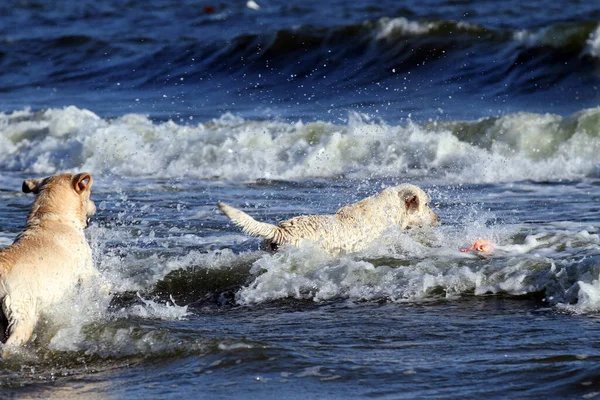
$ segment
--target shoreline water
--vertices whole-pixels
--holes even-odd
[[[600,302],[599,164],[600,140],[600,11],[591,3],[555,2],[408,1],[400,5],[389,0],[283,2],[258,0],[259,10],[231,0],[210,4],[174,1],[24,2],[14,0],[0,6],[0,247],[8,246],[23,226],[32,198],[20,192],[22,179],[86,170],[94,176],[92,195],[99,209],[87,232],[98,270],[113,287],[112,298],[98,298],[83,290],[53,311],[30,345],[12,359],[0,359],[0,397],[17,398],[328,398],[596,398],[600,392],[598,339]],[[271,255],[260,250],[261,240],[244,235],[216,210],[216,201],[226,201],[263,221],[274,223],[297,215],[329,213],[394,184],[414,182],[428,192],[443,224],[431,230],[389,231],[364,252],[332,258],[311,248],[287,249]],[[489,255],[459,252],[477,238],[491,240],[501,250]]]

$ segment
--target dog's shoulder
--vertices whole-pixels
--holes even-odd
[[[378,204],[381,201],[382,193],[378,193],[372,196],[367,197],[357,202],[343,207],[336,211],[336,215],[338,218],[345,219],[350,219],[359,218],[364,215],[370,213]]]
[[[335,215],[339,220],[343,221],[356,219],[359,214],[364,213],[365,209],[364,205],[358,203],[349,205],[343,207],[338,210]]]

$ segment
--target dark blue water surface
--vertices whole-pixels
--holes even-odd
[[[246,7],[245,1],[57,1],[4,1],[0,7],[0,110],[7,111],[29,107],[41,109],[71,105],[87,108],[107,118],[131,112],[147,114],[159,119],[198,117],[205,120],[229,111],[252,118],[281,117],[334,120],[351,110],[378,115],[390,122],[398,122],[410,115],[414,118],[469,119],[517,111],[569,113],[598,104],[599,60],[587,44],[600,18],[600,9],[594,2],[561,0],[556,2],[484,1],[311,1],[293,2],[274,0],[261,2],[259,11]],[[380,33],[396,19],[404,19],[404,24],[414,24],[412,29],[397,28],[384,36]]]

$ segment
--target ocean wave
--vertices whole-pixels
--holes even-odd
[[[131,37],[107,38],[100,35],[67,34],[48,38],[0,38],[0,52],[5,55],[5,64],[12,72],[0,79],[0,90],[11,91],[31,87],[69,86],[73,82],[93,90],[103,89],[115,90],[115,85],[126,82],[129,90],[156,90],[157,86],[180,96],[177,85],[207,84],[207,78],[223,80],[222,85],[240,90],[266,90],[270,96],[285,99],[287,90],[292,87],[298,92],[298,80],[316,80],[343,91],[355,85],[367,85],[393,78],[397,73],[410,71],[414,74],[430,74],[428,70],[421,71],[419,67],[438,63],[446,76],[446,81],[475,84],[486,87],[496,79],[502,83],[498,90],[510,88],[512,93],[525,93],[529,90],[539,90],[540,82],[556,82],[574,74],[596,74],[589,61],[598,57],[598,23],[584,22],[551,25],[534,29],[499,29],[462,21],[442,20],[411,20],[404,17],[392,18],[386,17],[327,27],[304,25],[257,32],[241,32],[225,41],[214,38],[207,41],[194,37],[181,37],[175,41],[165,41],[150,37]],[[476,61],[477,71],[471,71],[470,62],[464,62],[467,55]],[[30,53],[22,54],[22,48],[30,49]],[[65,46],[78,50],[65,52]],[[72,67],[86,64],[85,69]],[[579,63],[577,67],[564,62]],[[358,72],[354,65],[362,65]]]
[[[567,117],[550,114],[519,113],[467,122],[459,121],[433,122],[422,125],[410,122],[395,127],[359,114],[351,114],[345,126],[323,122],[305,123],[301,122],[253,121],[227,114],[218,119],[195,125],[180,125],[174,122],[154,123],[145,116],[132,114],[113,119],[102,119],[90,111],[71,107],[35,112],[27,110],[0,115],[0,169],[42,175],[68,170],[85,170],[99,175],[210,179],[245,181],[260,179],[298,180],[313,178],[333,179],[341,176],[358,179],[421,176],[457,183],[499,182],[529,179],[539,181],[583,178],[597,175],[599,170],[596,156],[600,150],[600,108],[584,110]]]
[[[137,292],[137,297],[141,303],[127,308],[123,308],[116,313],[115,316],[123,318],[139,317],[146,319],[175,320],[180,320],[184,319],[189,315],[188,306],[178,306],[172,296],[170,297],[169,301],[161,302],[150,299],[146,299]]]
[[[342,37],[353,37],[352,46],[359,46],[364,43],[404,41],[411,44],[414,51],[426,43],[435,45],[439,48],[450,52],[456,49],[479,45],[510,45],[514,42],[532,47],[548,47],[557,49],[581,51],[589,45],[594,49],[598,46],[594,44],[597,37],[598,22],[576,22],[551,25],[534,29],[499,29],[462,21],[442,20],[410,20],[404,17],[392,18],[385,17],[375,20],[369,20],[354,24],[324,28],[317,28],[313,26],[300,26],[293,29],[282,29],[272,34],[275,40],[265,40],[267,37],[246,35],[234,40],[243,40],[247,43],[261,43],[261,59],[266,54],[270,55],[292,53],[298,50],[305,51],[307,47],[318,48],[325,45],[329,47],[340,44]],[[277,47],[275,52],[269,52],[270,46]],[[591,55],[596,55],[592,52],[587,53]],[[245,47],[235,46],[241,49]],[[387,51],[393,49],[381,49]]]
[[[522,225],[488,225],[489,212],[461,216],[461,225],[444,225],[431,229],[407,231],[391,230],[359,254],[332,257],[309,245],[298,248],[286,247],[273,254],[260,251],[235,254],[230,249],[200,253],[196,251],[167,260],[141,260],[145,267],[154,271],[142,286],[146,295],[165,299],[166,303],[144,300],[136,305],[123,308],[124,317],[137,316],[168,319],[185,317],[188,309],[174,304],[190,304],[194,307],[236,305],[254,306],[275,301],[292,299],[319,302],[343,299],[354,301],[425,302],[459,298],[465,296],[522,296],[540,299],[560,311],[576,313],[595,313],[600,311],[600,236],[593,226],[575,232],[560,225],[523,229]],[[495,251],[488,255],[463,253],[458,250],[481,237],[495,242]],[[128,278],[112,275],[105,265],[101,268],[111,281],[122,281]],[[109,270],[119,270],[118,265],[112,265]],[[129,270],[137,269],[128,262]]]
[[[598,24],[593,22],[588,22],[584,23],[560,24],[531,30],[523,29],[512,32],[514,40],[529,47],[549,47],[558,49],[579,51],[583,54],[586,47],[595,36],[598,28]],[[597,55],[589,51],[585,53],[595,56]]]
[[[245,33],[225,42],[210,43],[194,42],[186,43],[183,47],[159,46],[155,53],[143,59],[144,63],[167,59],[174,60],[167,69],[153,71],[152,75],[137,81],[136,86],[143,87],[154,84],[166,74],[173,80],[183,78],[188,82],[200,82],[207,76],[235,76],[241,81],[247,81],[247,89],[268,88],[272,90],[279,85],[306,79],[329,83],[337,88],[355,85],[369,85],[376,81],[388,80],[397,73],[410,71],[416,75],[429,72],[418,69],[424,65],[438,63],[446,72],[450,81],[476,81],[485,86],[490,83],[489,79],[496,74],[503,83],[519,83],[512,86],[515,91],[539,90],[540,80],[559,81],[572,73],[573,65],[562,66],[569,61],[588,65],[590,57],[597,57],[596,31],[598,23],[586,22],[552,25],[535,29],[499,29],[462,21],[442,20],[410,20],[404,17],[392,18],[386,17],[349,24],[326,27],[304,25],[257,34]],[[464,59],[469,54],[477,59],[478,73],[473,73]],[[190,58],[180,54],[193,55],[195,69],[190,70]],[[126,68],[143,70],[142,66],[134,63]],[[489,64],[490,60],[501,58],[506,62]],[[260,73],[259,79],[243,79],[249,74],[254,77]],[[361,64],[360,72],[350,65]],[[583,73],[590,68],[579,68]],[[481,77],[482,68],[487,72]]]
[[[265,255],[253,264],[252,272],[257,275],[255,280],[237,292],[238,303],[249,305],[287,298],[308,299],[318,302],[342,298],[361,301],[419,302],[468,296],[501,295],[537,297],[560,309],[580,313],[600,311],[600,285],[597,278],[600,267],[600,237],[584,230],[574,235],[566,231],[544,232],[527,235],[517,243],[511,237],[511,232],[505,228],[506,232],[486,232],[496,237],[498,248],[494,255],[482,258],[457,252],[463,236],[452,234],[452,229],[442,229],[428,235],[428,243],[405,233],[386,236],[384,244],[377,244],[359,257],[343,257],[335,260],[311,248],[290,249],[273,255]],[[597,256],[574,261],[559,254],[565,248],[595,253]]]
[[[313,247],[285,248],[274,254],[259,252],[235,254],[229,250],[201,253],[193,251],[186,255],[152,263],[142,260],[146,267],[154,271],[143,285],[145,294],[136,294],[133,302],[116,303],[95,287],[84,289],[50,311],[44,328],[34,342],[50,351],[41,353],[48,356],[72,353],[94,358],[167,357],[172,353],[201,354],[212,351],[225,351],[238,345],[208,338],[176,337],[167,331],[152,328],[152,320],[179,320],[189,318],[192,308],[204,305],[208,296],[210,305],[233,305],[250,307],[281,300],[295,300],[319,302],[344,299],[357,302],[376,302],[417,303],[455,299],[466,296],[524,296],[542,299],[557,310],[573,313],[597,313],[600,309],[600,238],[596,231],[583,230],[576,232],[548,226],[524,235],[518,226],[485,224],[486,215],[479,215],[470,223],[459,226],[444,225],[432,230],[399,231],[392,230],[360,254],[332,257]],[[497,244],[494,254],[484,256],[461,253],[457,250],[474,239],[485,237]],[[122,268],[117,264],[99,266],[118,293],[124,289],[117,284],[126,277],[110,274]],[[37,359],[40,355],[26,349],[18,354],[16,360]],[[140,327],[125,326],[123,321],[141,318],[146,322]],[[134,270],[135,266],[128,262],[127,269]],[[584,257],[572,256],[585,253]]]
[[[446,37],[451,36],[470,35],[479,40],[488,40],[494,38],[499,39],[506,36],[503,32],[499,31],[495,32],[480,25],[459,21],[412,21],[400,16],[399,18],[381,18],[374,24],[371,22],[364,23],[376,32],[375,38],[378,40],[386,39],[387,40],[399,39],[413,35],[421,35],[442,36]]]
[[[445,44],[471,41],[470,45],[489,42],[518,42],[532,47],[575,48],[582,49],[593,44],[597,36],[598,22],[582,22],[562,23],[530,29],[507,29],[491,28],[471,22],[448,20],[411,20],[404,17],[382,18],[347,24],[324,27],[312,25],[303,25],[261,33],[242,33],[224,42],[214,40],[206,43],[187,37],[180,38],[188,50],[199,51],[213,62],[225,55],[230,56],[243,53],[249,58],[276,58],[277,54],[284,58],[287,54],[324,47],[337,47],[344,44],[355,46],[365,43],[426,38],[445,48]],[[85,46],[92,54],[85,53],[86,57],[94,56],[102,50],[122,55],[133,55],[131,45],[137,43],[158,51],[163,56],[171,51],[167,41],[158,43],[150,36],[127,36],[116,41],[93,35],[75,34],[66,34],[42,39],[35,37],[1,37],[0,44],[39,47],[50,53],[53,48]],[[345,42],[349,37],[355,40]]]

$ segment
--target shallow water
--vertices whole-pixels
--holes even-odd
[[[590,336],[598,335],[598,323],[587,317],[557,314],[530,301],[495,297],[482,300],[468,298],[456,301],[406,305],[388,304],[383,305],[336,302],[332,304],[284,303],[250,309],[241,309],[193,317],[194,322],[160,323],[173,339],[203,344],[201,349],[161,355],[103,361],[93,372],[82,373],[83,361],[73,362],[71,376],[61,376],[58,369],[54,378],[41,368],[35,374],[27,370],[22,374],[35,383],[13,392],[23,395],[69,397],[174,397],[194,393],[202,397],[223,398],[233,395],[243,397],[279,398],[283,392],[291,398],[406,397],[461,397],[465,396],[572,397],[588,394],[597,382],[598,371],[594,340]],[[147,323],[146,330],[159,330],[155,324]],[[41,382],[43,375],[54,383]]]
[[[367,396],[381,397],[546,396],[579,396],[593,393],[597,383],[598,273],[600,266],[600,237],[587,209],[600,195],[600,182],[594,179],[549,183],[527,182],[447,186],[422,184],[431,194],[444,224],[430,231],[391,232],[364,253],[333,258],[312,249],[287,249],[275,255],[261,252],[259,239],[250,239],[241,234],[218,214],[213,204],[220,198],[245,207],[262,219],[273,220],[303,213],[320,213],[336,208],[340,201],[369,194],[382,182],[267,182],[239,184],[192,180],[176,181],[146,178],[144,189],[134,189],[139,179],[113,180],[119,188],[133,187],[126,193],[99,181],[94,194],[100,210],[89,231],[98,267],[114,287],[115,294],[110,305],[94,303],[60,307],[59,312],[68,314],[63,326],[47,326],[25,353],[2,362],[2,385],[11,393],[21,396],[173,397],[193,393],[220,398],[239,392],[240,396],[278,397],[283,392],[293,398]],[[479,237],[490,238],[501,247],[490,257],[459,253],[458,248]],[[3,215],[22,214],[30,200],[22,194],[4,192]],[[14,233],[3,229],[2,240],[8,244]],[[18,181],[19,175],[4,174],[8,182]],[[564,202],[566,196],[577,201]]]
[[[85,287],[47,314],[30,346],[0,362],[1,397],[30,398],[231,398],[470,398],[474,397],[591,398],[599,396],[600,233],[598,227],[600,190],[599,13],[590,3],[426,2],[267,2],[256,12],[240,2],[215,2],[215,13],[206,13],[202,3],[156,2],[51,3],[13,2],[0,8],[0,83],[0,247],[8,246],[21,229],[33,198],[19,192],[22,179],[65,171],[89,171],[94,177],[93,197],[99,209],[87,232],[97,268],[113,289],[110,298]],[[216,210],[216,201],[225,201],[264,221],[273,223],[297,215],[331,213],[343,206],[405,181],[425,188],[442,223],[436,228],[388,232],[363,252],[332,258],[314,248],[285,248],[274,255],[261,251],[261,240],[244,235]],[[460,253],[459,249],[482,237],[497,244],[493,254]]]

